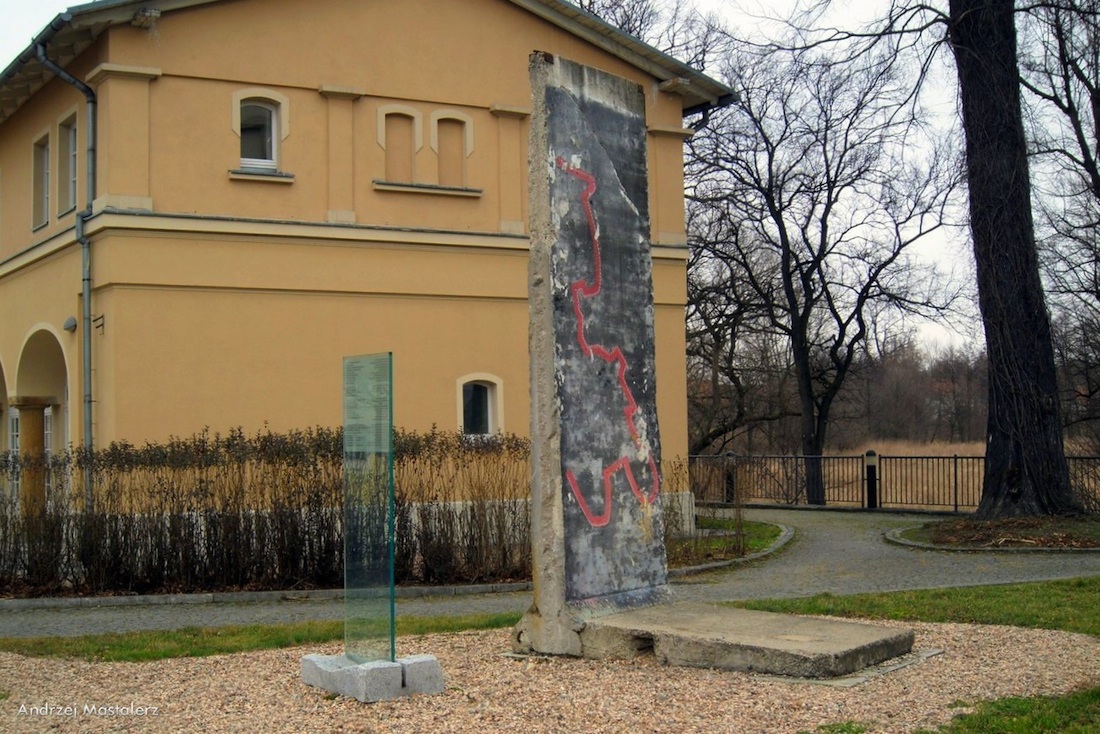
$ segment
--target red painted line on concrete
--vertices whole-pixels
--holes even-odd
[[[574,313],[576,317],[576,337],[583,354],[590,358],[595,357],[617,368],[617,378],[626,403],[623,413],[629,433],[635,445],[643,449],[635,422],[638,407],[626,379],[629,364],[618,345],[609,350],[601,345],[589,344],[586,333],[585,317],[581,304],[582,300],[596,297],[602,291],[602,260],[597,221],[591,206],[591,199],[597,188],[596,179],[585,170],[569,165],[560,157],[555,160],[558,167],[581,181],[585,185],[580,197],[587,221],[593,255],[594,279],[591,284],[583,279],[573,282],[570,287]],[[599,514],[594,513],[580,491],[572,470],[566,470],[566,479],[585,517],[593,527],[603,527],[609,523],[612,509],[612,484],[614,475],[622,470],[633,494],[644,505],[652,504],[659,492],[659,478],[654,458],[648,447],[644,447],[653,485],[647,495],[639,488],[628,457],[623,456],[603,469],[604,508]]]

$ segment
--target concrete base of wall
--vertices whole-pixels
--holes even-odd
[[[358,663],[344,655],[308,655],[301,658],[301,677],[306,684],[340,695],[355,698],[363,703],[394,699],[409,695],[442,693],[444,689],[443,673],[436,657],[429,655],[421,655],[399,658],[396,662],[382,661]]]
[[[652,652],[664,664],[770,674],[803,678],[828,678],[847,675],[911,652],[914,641],[914,632],[863,624],[746,610],[697,603],[675,603],[628,611],[589,620],[580,635],[584,657],[628,659]]]

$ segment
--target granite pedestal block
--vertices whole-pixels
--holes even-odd
[[[444,680],[441,668],[435,657],[430,655],[419,655],[400,658],[396,662],[380,661],[358,663],[344,655],[308,655],[301,658],[301,673],[303,681],[308,684],[342,696],[353,697],[362,702],[373,702],[392,699],[415,694],[432,694],[444,692]]]

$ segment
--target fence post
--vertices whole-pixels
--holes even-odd
[[[735,453],[731,451],[726,453],[724,485],[724,501],[727,503],[736,503],[736,478]]]
[[[867,495],[867,509],[876,509],[879,507],[878,496],[878,483],[877,478],[878,456],[874,450],[868,450],[864,457],[866,477]]]
[[[958,514],[959,508],[959,486],[958,463],[958,455],[957,453],[953,455],[954,487],[954,512]]]

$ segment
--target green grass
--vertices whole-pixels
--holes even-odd
[[[697,535],[692,537],[671,539],[666,546],[669,567],[681,568],[734,559],[764,550],[774,544],[782,531],[779,527],[771,524],[745,521],[741,524],[745,548],[743,554],[737,553],[734,535]],[[728,518],[699,517],[696,524],[698,529],[732,531],[736,528],[735,522]]]
[[[742,530],[745,541],[747,554],[759,552],[766,549],[776,542],[781,533],[781,528],[773,524],[749,521],[742,521]],[[699,517],[696,524],[698,529],[705,529],[734,530],[736,526],[733,520],[728,518]]]
[[[1010,698],[978,703],[974,712],[956,717],[952,722],[935,730],[920,730],[917,734],[1022,734],[1095,734],[1100,728],[1100,688],[1094,688],[1059,697]]]
[[[806,730],[799,731],[797,734],[864,734],[868,730],[863,725],[853,722],[843,722],[841,723],[836,723],[820,725],[812,733]]]
[[[1100,577],[1034,583],[837,596],[822,594],[807,598],[737,602],[732,605],[752,609],[790,613],[933,622],[950,622],[996,624],[1080,632],[1100,636]]]
[[[197,657],[338,641],[344,637],[344,625],[341,621],[270,625],[256,625],[215,628],[190,628],[174,631],[160,631],[94,635],[77,637],[19,638],[0,639],[0,650],[28,656],[73,658],[92,661],[137,662],[179,657]],[[449,617],[398,617],[396,632],[400,635],[417,635],[507,627],[517,624],[520,614],[485,614]]]

